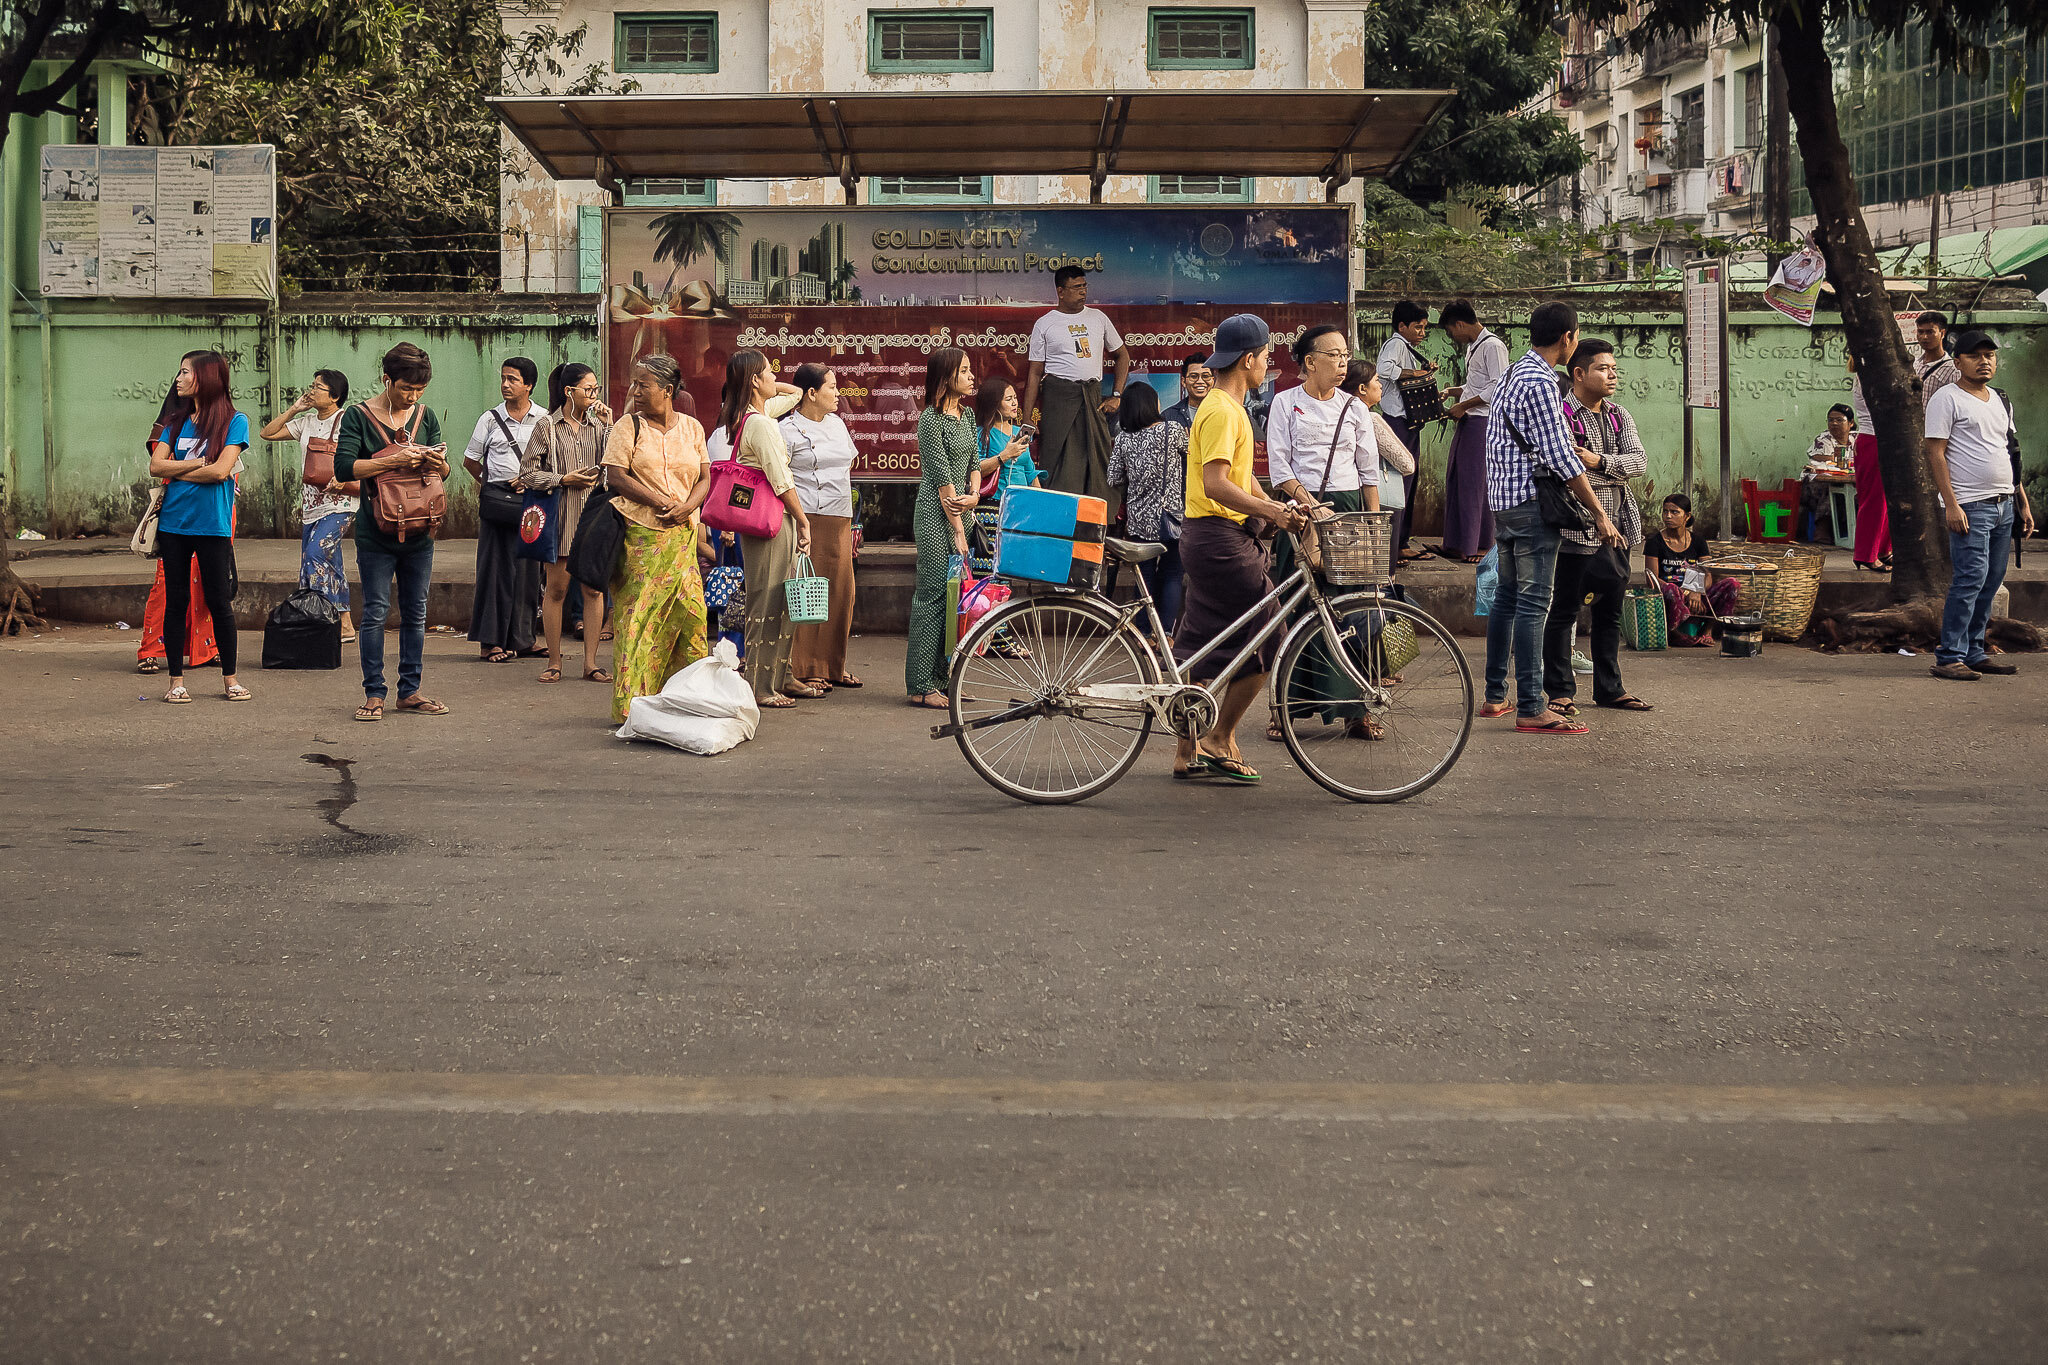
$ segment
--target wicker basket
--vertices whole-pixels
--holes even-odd
[[[1806,546],[1759,546],[1744,542],[1710,541],[1713,560],[1740,559],[1757,567],[1747,574],[1739,567],[1717,568],[1713,570],[1736,578],[1743,584],[1733,611],[1738,614],[1757,614],[1763,618],[1765,639],[1787,642],[1798,641],[1806,632],[1817,600],[1826,554]]]
[[[828,579],[817,575],[812,561],[807,554],[799,553],[793,571],[793,576],[785,581],[789,620],[800,625],[826,622],[830,615],[830,583]]]
[[[1380,587],[1390,583],[1392,575],[1392,512],[1347,512],[1315,523],[1323,576],[1331,585],[1351,587]]]
[[[1632,650],[1650,652],[1666,650],[1668,646],[1668,631],[1665,600],[1662,592],[1634,586],[1626,591],[1622,619],[1623,642]]]

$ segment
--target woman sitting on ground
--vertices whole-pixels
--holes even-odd
[[[1661,527],[1647,536],[1644,546],[1647,578],[1651,586],[1660,589],[1665,599],[1670,643],[1675,646],[1703,646],[1708,643],[1706,619],[1694,623],[1693,617],[1717,618],[1731,611],[1741,587],[1736,579],[1715,576],[1698,566],[1708,553],[1707,541],[1694,527],[1691,500],[1686,494],[1674,493],[1663,499]]]

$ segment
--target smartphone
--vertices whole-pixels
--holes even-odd
[[[1029,422],[1017,424],[1013,439],[1027,442],[1035,437],[1037,433],[1037,427]]]

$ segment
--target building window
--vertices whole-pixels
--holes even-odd
[[[971,176],[877,176],[868,178],[868,201],[874,204],[987,204],[993,202],[992,178]]]
[[[717,202],[717,181],[709,178],[677,178],[673,179],[625,179],[621,185],[624,202],[630,205],[676,206],[714,206]]]
[[[1741,72],[1743,108],[1742,125],[1742,150],[1762,149],[1765,135],[1764,122],[1765,79],[1763,66],[1759,64],[1745,69]]]
[[[1162,175],[1149,178],[1147,199],[1156,203],[1252,202],[1255,182],[1252,178],[1216,175]]]
[[[1704,166],[1705,94],[1703,87],[1696,87],[1682,93],[1677,97],[1668,163],[1674,170],[1697,169]]]
[[[615,16],[615,69],[621,72],[674,73],[715,73],[718,69],[718,30],[716,13],[620,13]]]
[[[1253,69],[1256,56],[1253,10],[1247,9],[1178,9],[1154,8],[1148,11],[1148,67],[1153,70],[1208,70]]]
[[[875,74],[957,72],[988,72],[992,70],[992,11],[983,9],[869,11],[869,71]]]

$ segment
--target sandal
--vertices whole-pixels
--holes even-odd
[[[583,680],[602,683],[609,683],[614,681],[614,676],[601,666],[584,671]]]
[[[397,704],[397,709],[402,712],[409,712],[429,716],[444,716],[450,713],[450,709],[439,701],[416,695],[409,699],[401,699]]]
[[[607,629],[601,631],[599,638],[600,642],[608,642],[614,640],[614,634],[612,630]]]
[[[231,702],[241,702],[253,700],[253,692],[237,683],[226,687],[223,694],[224,700]]]
[[[1556,715],[1569,719],[1575,719],[1579,713],[1579,709],[1573,699],[1564,697],[1550,699],[1548,706],[1549,711]]]
[[[1284,735],[1281,722],[1276,711],[1271,717],[1265,732],[1265,737],[1267,741],[1275,743],[1284,743]]]
[[[380,722],[384,715],[384,702],[382,698],[374,698],[367,701],[354,712],[354,719],[359,722]]]
[[[1485,719],[1499,718],[1508,715],[1514,709],[1509,702],[1485,702],[1476,713],[1478,718]]]
[[[1582,736],[1589,733],[1589,728],[1582,722],[1552,714],[1532,719],[1517,718],[1516,733],[1541,734],[1564,736]]]
[[[500,664],[514,661],[518,656],[512,651],[501,648],[480,656],[482,662]]]
[[[182,685],[171,687],[164,696],[163,701],[168,704],[180,705],[192,703],[193,699],[188,690]]]
[[[340,642],[345,645],[356,642],[359,638],[357,633],[350,632],[343,634],[340,638]]]
[[[794,709],[795,701],[785,696],[776,695],[768,698],[757,698],[757,706],[763,709]]]
[[[905,703],[913,708],[939,710],[950,710],[949,702],[945,699],[947,694],[936,692],[908,696]],[[939,702],[935,703],[926,699],[933,697],[942,698]]]
[[[1655,709],[1652,705],[1632,695],[1626,695],[1610,701],[1596,701],[1596,705],[1611,709],[1619,709],[1627,711],[1646,712]]]
[[[1209,772],[1233,782],[1248,785],[1262,782],[1261,775],[1242,760],[1198,752],[1195,759]]]
[[[1361,718],[1354,718],[1346,723],[1346,738],[1369,741],[1385,740],[1385,730],[1375,716],[1368,715]]]
[[[538,676],[538,681],[545,684],[558,683],[563,678],[563,670],[558,666],[551,666]]]
[[[821,698],[827,695],[826,691],[797,684],[793,684],[789,687],[781,690],[781,695],[790,698],[804,700]]]
[[[862,681],[849,675],[843,675],[832,681],[834,686],[844,688],[857,689],[863,686]]]
[[[161,672],[164,666],[164,661],[156,658],[148,658],[138,661],[135,671],[139,674],[155,674]]]
[[[1205,765],[1200,767],[1188,768],[1174,767],[1172,775],[1177,780],[1190,780],[1207,779],[1215,774]]]

